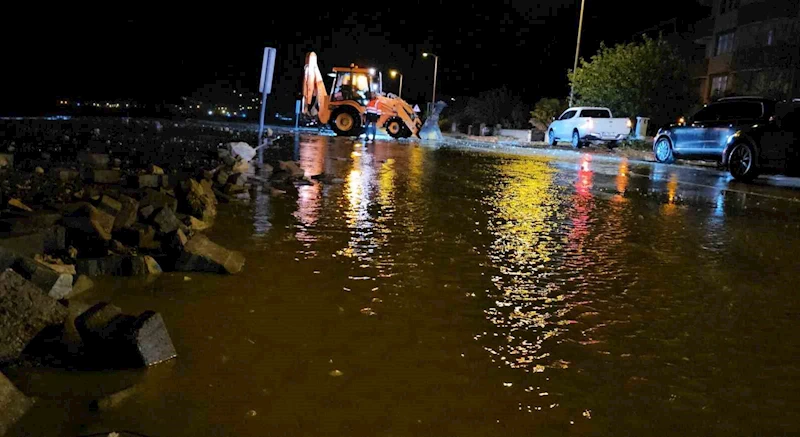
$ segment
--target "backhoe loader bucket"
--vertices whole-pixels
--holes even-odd
[[[442,101],[438,101],[434,106],[433,110],[429,117],[425,121],[420,130],[419,135],[421,139],[438,141],[443,139],[443,137],[439,125],[439,117],[442,111],[448,105]]]

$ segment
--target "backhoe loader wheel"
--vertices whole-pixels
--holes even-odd
[[[331,116],[331,120],[330,124],[333,131],[340,136],[356,136],[360,135],[362,128],[361,117],[356,110],[349,107],[335,109]]]
[[[386,130],[389,135],[395,139],[404,137],[408,137],[408,130],[400,118],[394,117],[388,120],[385,125]]]

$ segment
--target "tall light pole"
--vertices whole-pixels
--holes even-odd
[[[577,70],[579,57],[579,53],[581,40],[582,27],[584,12],[585,0],[581,0],[581,5],[579,23],[577,39],[575,57],[574,61],[573,74]],[[574,86],[571,82],[571,88],[569,102],[570,108],[573,104],[574,90]]]
[[[427,53],[423,53],[423,57],[426,58],[429,56],[433,56],[435,60],[434,72],[433,91],[433,95],[430,112],[431,111],[432,112],[435,105],[436,83],[438,71],[438,56],[434,54],[425,52]]]
[[[391,70],[390,73],[391,78],[394,78],[399,75],[400,76],[399,89],[398,97],[402,98],[403,75],[404,74],[400,73],[396,70]]]

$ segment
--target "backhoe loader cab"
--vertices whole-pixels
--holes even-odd
[[[379,80],[375,80],[370,70],[352,67],[354,68],[334,68],[334,80],[331,89],[332,89],[331,102],[336,102],[350,100],[356,101],[365,106],[368,102],[368,92],[371,91],[377,94],[381,93],[382,85]]]
[[[304,101],[303,110],[304,114],[318,117],[321,123],[328,124],[337,135],[348,136],[358,136],[363,132],[365,111],[370,90],[376,97],[382,114],[376,125],[386,128],[387,133],[396,138],[418,135],[422,122],[416,115],[410,105],[394,95],[383,96],[380,75],[376,77],[374,70],[355,66],[333,68],[331,88],[331,95],[327,93],[317,62],[316,54],[308,53],[306,60],[303,88]]]

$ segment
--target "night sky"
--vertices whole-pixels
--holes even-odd
[[[396,91],[397,82],[388,78],[388,69],[396,68],[404,73],[404,98],[415,103],[430,99],[434,60],[420,57],[424,50],[440,55],[438,94],[446,96],[470,96],[484,90],[505,85],[531,104],[542,96],[564,96],[569,92],[565,73],[572,66],[580,0],[508,1],[475,2],[363,2],[281,5],[282,11],[252,8],[244,3],[214,3],[210,10],[197,3],[183,11],[172,11],[153,6],[126,6],[121,9],[48,9],[48,13],[3,14],[0,23],[5,43],[0,115],[35,111],[50,107],[59,98],[102,99],[131,98],[143,101],[176,101],[181,96],[189,96],[207,83],[222,83],[256,92],[263,46],[274,46],[279,50],[270,110],[287,111],[299,91],[305,52],[316,50],[324,74],[334,66],[346,66],[352,62],[384,70],[384,91]],[[637,32],[674,16],[698,16],[696,0],[607,1],[587,0],[581,56],[593,54],[602,40],[609,44],[631,40]]]

